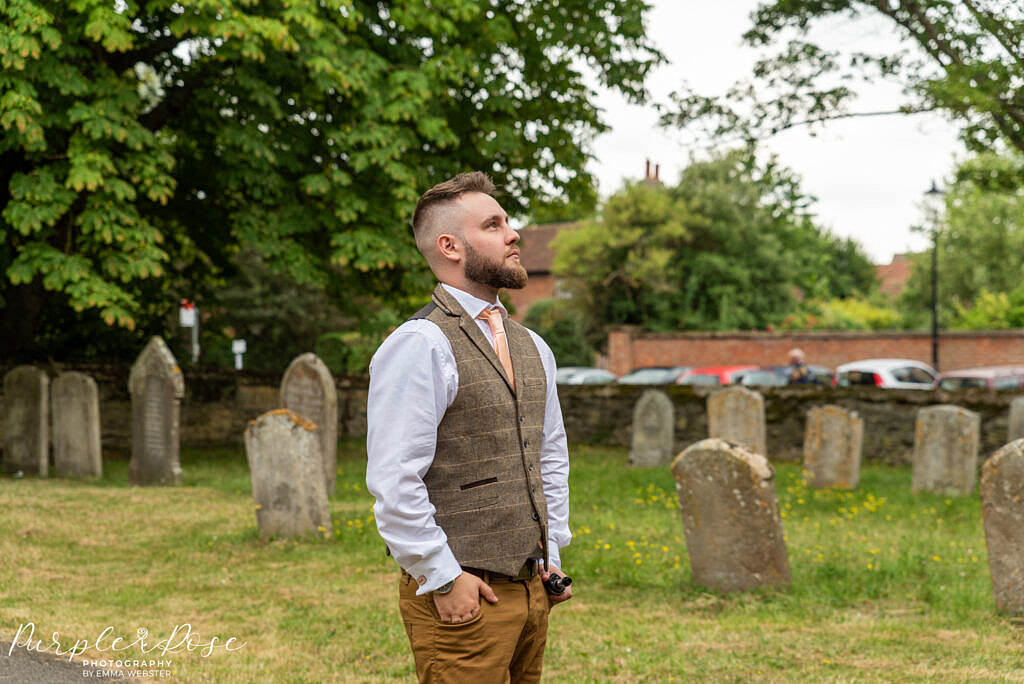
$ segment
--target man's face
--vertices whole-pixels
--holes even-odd
[[[506,288],[519,289],[525,286],[528,278],[525,268],[520,263],[518,246],[519,234],[509,227],[507,216],[495,199],[483,193],[465,193],[458,200],[465,212],[462,229],[465,252],[464,270],[465,278],[496,289]]]

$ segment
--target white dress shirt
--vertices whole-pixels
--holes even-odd
[[[371,360],[367,413],[367,487],[377,500],[373,508],[378,530],[399,565],[415,578],[422,577],[417,594],[429,592],[456,578],[462,572],[443,531],[434,520],[435,508],[430,502],[423,479],[434,458],[438,425],[458,393],[458,370],[450,342],[437,324],[423,318],[404,322],[380,346]],[[556,363],[553,354],[541,337],[529,331],[540,355],[547,380],[547,395],[540,459],[543,490],[547,501],[549,565],[560,568],[560,548],[568,545],[572,537],[568,525],[568,476],[569,466],[566,437],[555,382]],[[490,303],[444,283],[444,287],[476,322],[493,346],[493,337],[487,322],[476,317],[487,307],[505,308],[498,302]]]

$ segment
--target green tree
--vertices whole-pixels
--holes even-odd
[[[773,0],[760,3],[751,16],[753,26],[743,35],[746,43],[753,47],[783,46],[780,51],[757,62],[752,79],[735,84],[721,97],[701,95],[685,86],[673,95],[674,107],[663,119],[664,124],[697,127],[713,138],[758,140],[793,126],[819,124],[831,119],[940,110],[962,124],[965,143],[975,151],[993,150],[1004,144],[1024,152],[1024,101],[1019,94],[1024,72],[1024,27],[1018,3],[981,0]],[[890,23],[903,43],[900,50],[889,54],[843,53],[807,40],[809,30],[837,18],[853,20],[858,17],[881,18]],[[883,78],[902,84],[906,99],[885,111],[858,111],[854,109],[856,79],[873,80]]]
[[[51,353],[44,329],[77,326],[83,313],[109,325],[158,331],[181,296],[208,297],[232,274],[234,253],[252,247],[277,271],[286,272],[296,283],[327,289],[344,313],[362,317],[378,298],[412,301],[429,290],[430,278],[409,237],[408,218],[419,192],[443,177],[469,169],[487,170],[505,190],[510,211],[524,215],[533,203],[586,194],[593,185],[584,167],[591,138],[604,128],[582,69],[593,69],[602,84],[642,102],[645,75],[661,58],[643,34],[646,5],[642,0],[604,0],[599,9],[586,0],[491,2],[460,0],[372,2],[365,0],[271,2],[183,0],[130,1],[92,0],[9,0],[0,4],[0,322],[3,355]]]
[[[551,348],[558,366],[593,366],[595,353],[593,347],[587,339],[585,317],[575,302],[565,299],[544,299],[532,304],[524,317],[523,325],[539,334]]]
[[[587,313],[590,334],[607,325],[635,324],[653,330],[718,330],[763,328],[778,322],[795,308],[798,294],[808,297],[840,297],[874,288],[874,268],[854,242],[836,239],[815,225],[808,210],[812,200],[801,192],[796,177],[773,161],[757,165],[753,151],[738,150],[687,166],[676,187],[645,183],[630,184],[607,200],[596,220],[585,222],[579,230],[562,232],[554,241],[556,273],[565,277]]]
[[[1018,289],[1021,278],[1021,256],[1024,252],[1024,197],[1018,179],[1024,176],[1024,160],[1017,154],[1000,155],[989,153],[964,162],[957,169],[954,181],[945,197],[945,210],[938,241],[938,297],[942,325],[949,325],[962,318],[984,291],[991,294],[1008,293]],[[910,278],[901,299],[901,305],[908,313],[929,311],[931,299],[931,248],[914,257]]]

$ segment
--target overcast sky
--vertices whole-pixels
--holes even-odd
[[[957,159],[965,156],[954,127],[935,114],[831,121],[813,137],[804,129],[792,129],[776,135],[766,146],[802,178],[804,191],[818,198],[815,209],[822,224],[838,235],[854,237],[876,263],[888,263],[894,253],[923,248],[927,238],[910,232],[910,226],[921,221],[920,201],[932,178],[948,178]],[[684,79],[700,94],[721,94],[737,79],[747,77],[758,53],[741,45],[741,34],[751,25],[748,16],[758,3],[753,0],[654,0],[647,32],[669,62],[654,72],[648,82],[653,101],[668,102],[668,96]],[[691,153],[685,134],[659,128],[653,107],[628,105],[622,97],[603,91],[598,100],[612,129],[597,139],[594,148],[596,159],[591,168],[599,180],[602,197],[619,188],[624,180],[643,178],[645,158],[661,165],[661,180],[674,184]],[[827,35],[826,46],[881,52],[900,45],[893,28],[882,20],[836,21],[811,37]],[[882,83],[858,88],[860,98],[850,111],[889,110],[904,102],[898,87]]]

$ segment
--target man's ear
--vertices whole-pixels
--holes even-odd
[[[444,233],[438,236],[437,241],[438,250],[441,257],[446,260],[454,262],[459,262],[462,258],[462,247],[457,237],[448,233]]]

